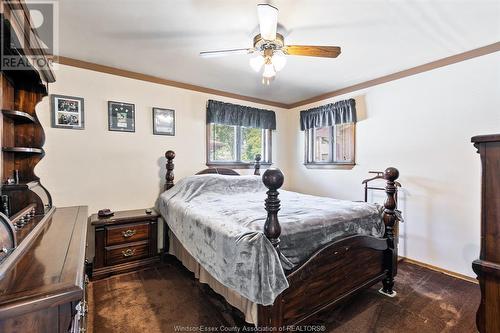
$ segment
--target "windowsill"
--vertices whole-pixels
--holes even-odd
[[[233,169],[254,169],[255,167],[255,162],[248,163],[242,162],[208,162],[205,164],[209,167],[221,167]],[[271,166],[272,163],[268,162],[261,162],[260,164],[263,168]]]
[[[304,166],[309,169],[332,169],[351,170],[356,164],[354,163],[304,163]]]

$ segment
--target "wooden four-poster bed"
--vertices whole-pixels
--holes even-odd
[[[355,234],[331,242],[319,248],[306,260],[289,271],[285,271],[289,286],[277,297],[272,305],[265,306],[258,303],[258,318],[256,326],[276,330],[286,326],[303,325],[310,322],[317,313],[335,306],[360,291],[381,281],[383,286],[380,292],[391,297],[397,294],[393,291],[394,279],[397,272],[397,229],[398,219],[396,215],[395,182],[399,175],[397,168],[390,167],[385,170],[383,177],[386,181],[385,192],[387,196],[382,215],[384,230],[383,237]],[[279,190],[285,180],[281,170],[270,168],[263,173],[262,180],[268,190],[265,205],[267,216],[263,232],[276,251],[280,251],[280,240],[281,228],[278,214],[280,207]],[[174,187],[174,163],[175,153],[170,150],[165,153],[167,161],[165,191]],[[232,169],[222,168],[211,168],[200,171],[196,174],[208,174],[213,173],[236,176],[240,174]],[[260,166],[257,160],[254,174],[259,175]],[[168,235],[166,231],[164,235],[166,252]]]

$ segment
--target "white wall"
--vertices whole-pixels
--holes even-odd
[[[153,206],[164,183],[165,171],[165,151],[169,149],[176,151],[175,168],[175,175],[178,179],[206,168],[205,137],[206,101],[212,99],[276,110],[278,127],[273,136],[273,162],[283,168],[286,160],[285,151],[286,129],[282,120],[284,110],[248,102],[225,98],[77,68],[61,65],[56,72],[57,81],[49,87],[49,93],[83,97],[85,101],[85,130],[76,130],[51,128],[50,119],[49,99],[47,96],[37,107],[37,113],[46,132],[45,156],[37,166],[35,171],[51,194],[56,206],[88,205],[91,213],[103,208],[115,210],[143,208]],[[107,100],[135,103],[136,112],[136,133],[108,132]],[[172,137],[152,135],[152,110],[153,106],[174,109],[176,113],[176,135]],[[252,171],[243,169],[242,173]]]
[[[471,261],[479,256],[480,218],[480,159],[470,141],[472,135],[500,132],[500,54],[495,53],[345,95],[294,109],[287,119],[292,132],[291,153],[287,176],[291,190],[352,200],[363,200],[362,179],[367,178],[369,170],[383,170],[390,165],[400,169],[400,180],[404,187],[400,208],[404,213],[406,220],[401,229],[400,255],[470,276],[475,276],[471,269]],[[303,166],[303,134],[299,129],[299,111],[312,107],[351,97],[355,98],[362,118],[357,124],[356,135],[356,166],[351,170],[310,170]],[[378,195],[379,203],[384,198]]]
[[[171,148],[177,152],[175,173],[177,179],[191,174],[205,167],[205,104],[208,98],[276,110],[278,126],[273,143],[273,161],[285,172],[285,187],[296,191],[353,200],[363,200],[361,180],[367,177],[368,170],[382,170],[389,165],[400,169],[403,189],[400,207],[407,219],[401,229],[400,254],[433,265],[472,276],[471,263],[479,254],[480,160],[469,140],[472,135],[500,132],[500,54],[496,53],[456,64],[291,110],[284,110],[76,68],[63,66],[57,71],[57,83],[50,85],[50,93],[77,96],[85,98],[85,127],[84,131],[50,128],[49,98],[38,105],[37,111],[46,133],[45,156],[35,170],[52,195],[56,206],[89,205],[91,213],[105,207],[116,210],[148,207],[153,205],[159,193],[164,175],[164,151]],[[303,136],[299,129],[299,110],[351,97],[356,98],[361,120],[357,123],[356,166],[351,170],[310,170],[303,166]],[[136,104],[136,133],[109,132],[107,128],[107,100],[128,102]],[[152,135],[151,111],[152,106],[176,109],[176,137]],[[380,195],[373,200],[384,200]]]

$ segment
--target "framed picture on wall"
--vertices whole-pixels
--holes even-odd
[[[108,101],[108,127],[110,131],[135,132],[135,105],[127,103]]]
[[[60,95],[51,95],[51,124],[53,128],[80,129],[84,129],[84,99],[79,97],[68,96]]]
[[[166,109],[153,107],[153,134],[158,135],[162,135],[175,136],[175,111],[171,109]]]

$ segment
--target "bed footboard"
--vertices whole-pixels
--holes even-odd
[[[385,231],[384,238],[386,239],[388,248],[385,252],[385,259],[384,266],[387,270],[387,275],[383,281],[383,287],[381,290],[382,293],[392,297],[396,294],[393,290],[394,282],[394,278],[397,273],[397,261],[398,253],[397,244],[398,240],[395,236],[394,230],[397,226],[396,223],[398,222],[395,211],[397,207],[395,196],[397,190],[395,182],[399,176],[399,172],[396,168],[390,167],[385,170],[384,177],[386,179],[387,183],[385,190],[387,197],[384,206],[383,220],[385,225]]]
[[[258,320],[260,327],[275,327],[299,325],[311,323],[318,313],[334,306],[343,301],[362,289],[367,288],[387,277],[387,271],[384,267],[385,255],[387,248],[387,242],[383,239],[371,236],[355,235],[327,245],[319,250],[304,263],[287,275],[289,286],[278,298],[272,306],[259,306]]]
[[[258,327],[279,329],[284,326],[302,325],[311,322],[319,312],[335,306],[359,291],[381,281],[383,285],[381,291],[385,294],[393,296],[394,278],[397,272],[397,239],[394,232],[397,224],[395,195],[396,191],[395,182],[399,175],[398,169],[393,168],[387,168],[384,174],[387,184],[385,190],[387,198],[384,204],[383,221],[386,227],[383,238],[361,235],[354,235],[326,245],[305,262],[294,270],[288,273],[289,288],[279,295],[272,306],[258,306]],[[281,231],[278,218],[280,203],[277,191],[283,183],[283,174],[277,169],[268,169],[263,176],[263,181],[268,189],[266,203],[266,208],[268,215],[264,229],[264,233],[279,252],[279,238]]]

